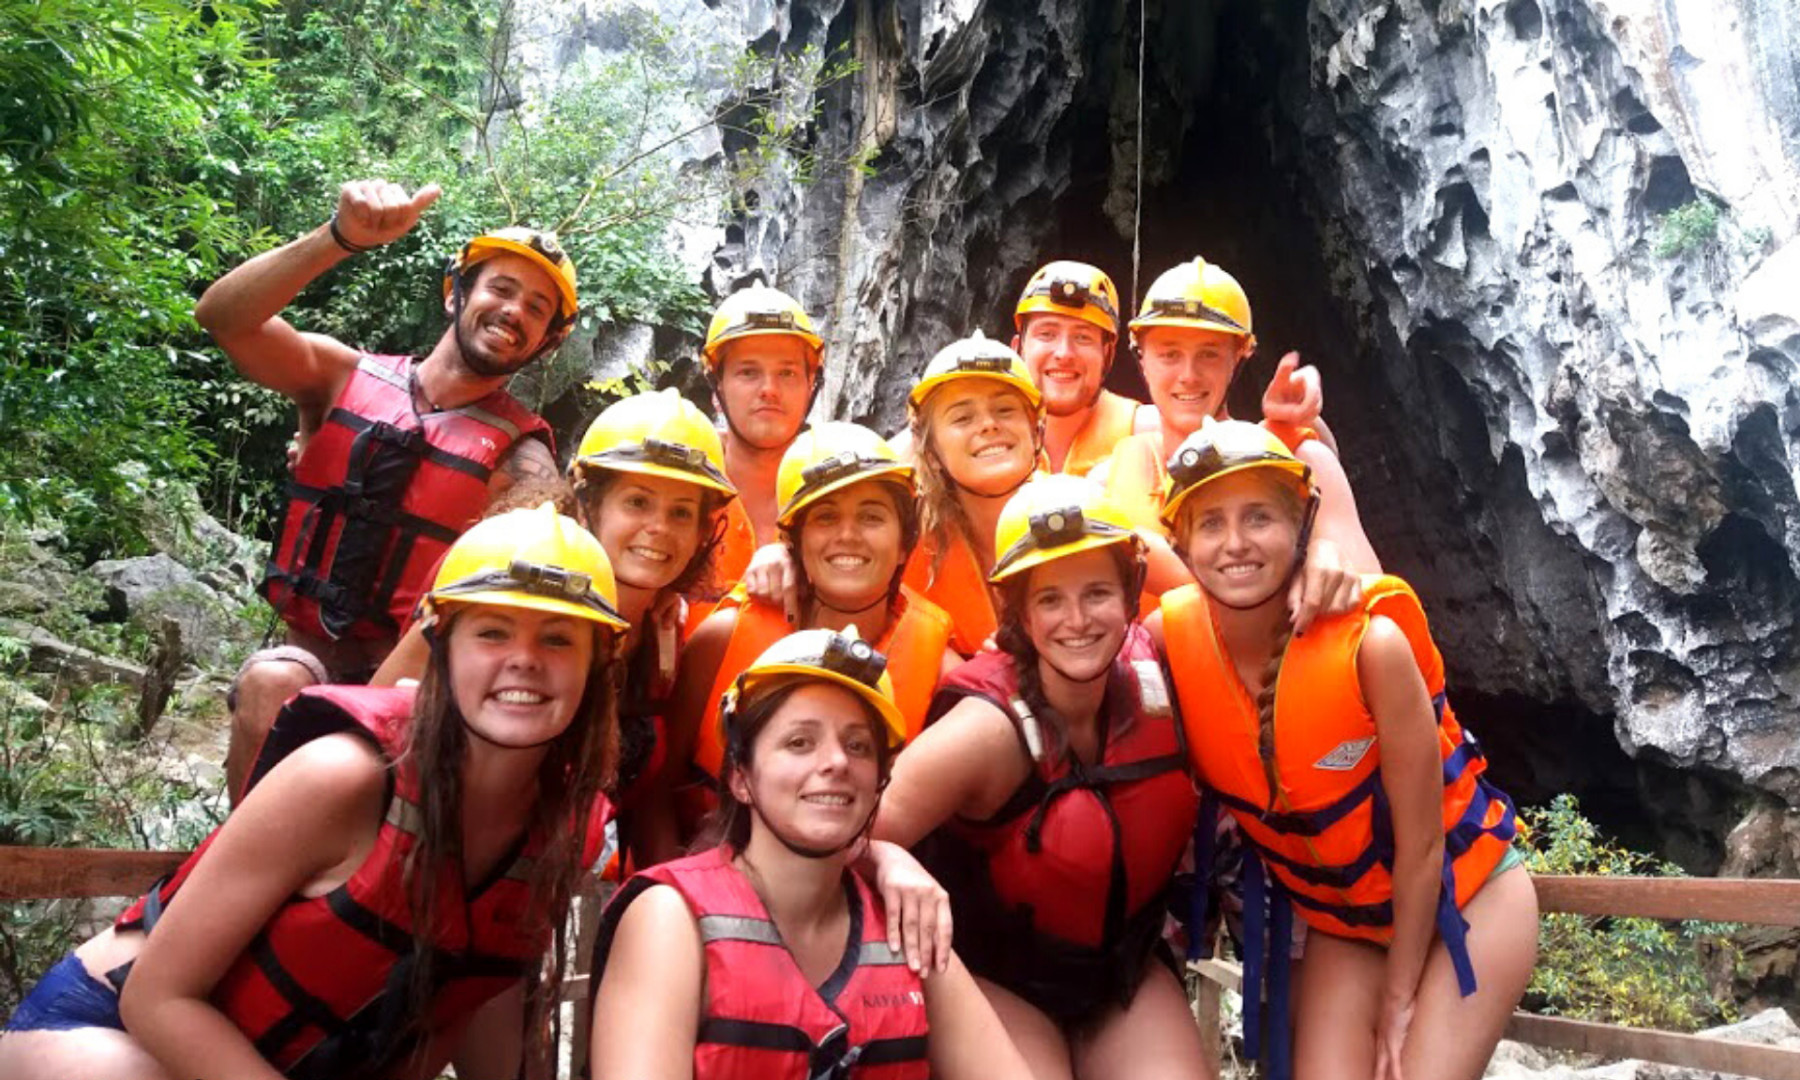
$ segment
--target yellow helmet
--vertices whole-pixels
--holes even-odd
[[[1015,310],[1015,329],[1022,332],[1025,316],[1035,313],[1052,313],[1078,318],[1091,323],[1110,335],[1117,336],[1120,306],[1118,291],[1110,278],[1097,267],[1082,262],[1059,260],[1047,264],[1036,271],[1022,293]]]
[[[1304,501],[1314,494],[1310,467],[1296,458],[1280,438],[1258,424],[1233,420],[1217,420],[1209,417],[1181,443],[1167,463],[1169,478],[1165,486],[1160,521],[1172,530],[1183,501],[1206,484],[1227,475],[1251,469],[1269,469],[1291,479]]]
[[[996,381],[1018,390],[1026,399],[1032,409],[1041,411],[1041,394],[1031,379],[1023,360],[1010,347],[999,341],[988,339],[978,329],[974,334],[945,346],[930,361],[909,394],[909,405],[915,411],[922,407],[925,400],[938,387],[960,379],[977,378]]]
[[[656,476],[692,483],[718,492],[731,499],[737,491],[726,475],[722,442],[711,420],[672,388],[625,397],[604,409],[590,424],[569,467],[579,482],[589,470],[602,469]]]
[[[887,441],[869,428],[844,421],[823,422],[800,434],[784,453],[777,472],[778,525],[790,527],[801,510],[825,495],[864,480],[884,478],[898,482],[909,494],[914,491],[912,466],[901,460]]]
[[[776,641],[739,675],[721,699],[720,716],[725,728],[727,746],[736,751],[728,756],[742,761],[742,750],[733,724],[736,714],[762,696],[797,681],[818,680],[845,687],[869,704],[883,720],[890,748],[905,742],[905,722],[895,701],[890,677],[886,672],[887,658],[869,643],[858,638],[853,627],[844,633],[826,629],[802,630]]]
[[[715,312],[708,327],[703,352],[708,368],[716,368],[720,361],[719,352],[725,342],[754,336],[781,335],[798,338],[808,347],[809,364],[816,366],[820,362],[823,340],[815,331],[810,318],[798,302],[784,292],[764,285],[755,285],[740,290],[727,297]]]
[[[451,546],[423,603],[428,617],[456,604],[486,604],[543,611],[595,622],[614,630],[628,630],[628,622],[618,613],[616,587],[610,561],[599,541],[577,522],[556,512],[551,502],[534,509],[517,509],[477,522]]]
[[[443,287],[445,297],[451,296],[455,282],[469,268],[502,253],[519,254],[535,262],[553,278],[560,296],[558,323],[570,323],[579,311],[576,268],[553,232],[536,230],[520,226],[510,226],[480,235],[467,242],[446,269]]]
[[[1251,307],[1244,291],[1233,275],[1197,256],[1159,275],[1146,292],[1139,315],[1129,323],[1135,341],[1147,327],[1172,326],[1221,331],[1243,337],[1254,345]]]
[[[1140,543],[1128,517],[1108,500],[1102,487],[1085,478],[1066,474],[1051,474],[1031,479],[1006,504],[996,525],[997,560],[988,581],[996,584],[1053,560],[1113,544],[1128,543],[1136,550]]]

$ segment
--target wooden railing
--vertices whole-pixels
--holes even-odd
[[[1533,875],[1541,912],[1604,916],[1637,916],[1670,920],[1693,919],[1721,922],[1800,927],[1800,880],[1609,877]],[[1800,1080],[1800,1050],[1516,1012],[1507,1026],[1506,1037],[1531,1045],[1589,1053],[1612,1059],[1633,1059],[1770,1080]],[[1191,963],[1188,970],[1200,980],[1197,1009],[1209,1053],[1216,1055],[1221,1045],[1219,1016],[1220,988],[1241,989],[1241,967],[1218,959]]]
[[[1601,916],[1635,916],[1800,927],[1800,880],[1534,876],[1541,911]],[[1532,1045],[1586,1052],[1609,1058],[1629,1058],[1772,1080],[1800,1080],[1800,1050],[1729,1041],[1721,1039],[1519,1013],[1509,1022],[1507,1037]],[[180,864],[186,853],[0,846],[0,901],[131,896]],[[1241,972],[1236,964],[1210,959],[1189,966],[1200,982],[1198,1014],[1215,1067],[1222,1042],[1219,1030],[1220,990],[1240,988]],[[565,988],[565,1000],[586,996],[586,974],[578,974]],[[585,947],[577,952],[585,963]]]

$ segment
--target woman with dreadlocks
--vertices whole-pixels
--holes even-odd
[[[604,799],[616,755],[614,676],[606,663],[624,626],[606,553],[588,532],[547,505],[481,521],[452,545],[425,600],[431,659],[417,688],[310,687],[284,707],[250,774],[245,796],[231,815],[175,873],[45,976],[0,1038],[0,1075],[27,1080],[85,1074],[142,1080],[435,1077],[455,1055],[461,1077],[513,1077],[521,1066],[519,1030],[541,1031],[561,990],[562,928],[573,887],[599,854]],[[459,1039],[485,1005],[498,1009],[512,1037],[459,1048]],[[521,1024],[519,991],[530,973],[540,973],[529,1024]]]
[[[949,675],[933,704],[934,720],[899,759],[874,830],[877,838],[911,846],[951,894],[958,948],[1037,1077],[1202,1077],[1201,1045],[1180,983],[1160,943],[1168,889],[1192,833],[1198,803],[1163,673],[1149,639],[1135,621],[1144,569],[1142,541],[1095,483],[1058,474],[1031,480],[1008,501],[998,520],[992,581],[1001,597],[997,650],[983,652]]]
[[[1208,419],[1172,455],[1161,517],[1198,584],[1169,592],[1146,626],[1170,659],[1196,776],[1234,818],[1257,856],[1246,863],[1246,1034],[1254,1045],[1261,1027],[1271,1074],[1363,1080],[1478,1078],[1529,978],[1537,942],[1536,894],[1511,844],[1515,829],[1512,806],[1484,777],[1485,759],[1444,698],[1444,668],[1416,594],[1397,577],[1365,578],[1360,605],[1293,632],[1285,597],[1302,561],[1318,497],[1309,468],[1262,426]],[[1287,942],[1294,908],[1306,923],[1305,976],[1292,993],[1293,1043],[1288,1038]],[[1256,1014],[1266,973],[1269,1024]]]
[[[719,841],[700,854],[651,868],[632,879],[609,907],[595,946],[592,1073],[596,1080],[906,1080],[916,1078],[1026,1080],[1025,1064],[961,964],[947,952],[924,974],[911,970],[891,944],[884,907],[877,893],[850,865],[873,820],[904,725],[881,654],[855,636],[815,628],[780,638],[735,677],[721,710],[726,736],[724,802]]]
[[[828,421],[800,435],[784,454],[777,477],[778,525],[798,582],[799,629],[846,629],[852,626],[888,656],[896,699],[904,721],[902,742],[922,728],[930,698],[942,673],[957,659],[948,649],[951,621],[941,609],[902,584],[902,572],[919,533],[911,470],[879,435],[861,425]],[[752,599],[738,591],[701,624],[684,653],[672,713],[668,782],[676,789],[683,839],[692,838],[705,811],[713,807],[725,749],[718,709],[721,696],[743,670],[772,643],[796,629],[781,606]]]

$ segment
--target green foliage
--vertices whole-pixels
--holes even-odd
[[[1610,918],[1558,913],[1542,917],[1538,960],[1527,995],[1540,1011],[1585,1020],[1687,1032],[1737,1019],[1732,1005],[1711,996],[1702,954],[1719,953],[1735,964],[1736,948],[1728,939],[1733,926],[1699,921],[1670,924],[1643,918]],[[1575,796],[1557,795],[1549,808],[1521,811],[1528,868],[1535,873],[1601,875],[1680,876],[1679,868],[1609,843],[1580,811]]]
[[[1717,238],[1721,212],[1718,204],[1704,195],[1659,216],[1655,252],[1659,257],[1670,258],[1698,251],[1714,243]]]
[[[174,779],[162,764],[177,758],[167,740],[124,753],[133,716],[133,696],[120,688],[71,686],[23,674],[24,643],[0,634],[0,845],[182,849],[196,844],[224,813],[217,792],[204,792],[196,781]],[[0,1014],[9,1013],[37,978],[85,934],[93,933],[91,903],[53,900],[0,904]]]

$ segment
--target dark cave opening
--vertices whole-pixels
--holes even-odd
[[[1473,562],[1502,557],[1462,501],[1509,498],[1529,509],[1522,473],[1502,484],[1495,463],[1474,470],[1452,458],[1482,462],[1486,435],[1482,410],[1472,402],[1443,414],[1432,394],[1466,392],[1441,364],[1429,374],[1403,343],[1388,338],[1339,296],[1318,194],[1340,180],[1321,171],[1293,100],[1306,92],[1309,58],[1306,3],[1223,0],[1210,6],[1212,49],[1180,51],[1158,40],[1181,35],[1162,26],[1176,0],[1148,0],[1150,33],[1145,88],[1145,180],[1136,289],[1139,293],[1164,269],[1199,253],[1236,275],[1251,298],[1260,348],[1232,388],[1233,414],[1258,417],[1261,392],[1281,354],[1294,349],[1323,372],[1328,410],[1371,537],[1389,570],[1416,583],[1446,642],[1471,651],[1489,630],[1494,609],[1514,602],[1488,586],[1471,587]],[[1492,775],[1524,805],[1544,805],[1558,792],[1571,792],[1605,832],[1702,873],[1717,869],[1724,834],[1736,821],[1743,788],[1728,780],[1625,754],[1614,732],[1612,716],[1545,687],[1543,672],[1519,672],[1517,690],[1458,679],[1456,649],[1446,644],[1453,702],[1492,753]],[[1071,108],[1056,136],[1072,141],[1072,182],[1049,209],[1052,222],[1034,259],[979,307],[985,324],[1010,327],[1012,301],[1032,267],[1052,258],[1077,258],[1106,268],[1132,304],[1133,237],[1104,208],[1120,174],[1109,154],[1122,133],[1110,98],[1135,93],[1137,4],[1127,1],[1122,22],[1129,40],[1094,42],[1092,86]],[[1144,398],[1144,385],[1125,342],[1107,379],[1110,388]],[[1460,209],[1465,234],[1484,234],[1487,217],[1472,193]],[[1514,32],[1527,33],[1541,17],[1535,5],[1522,2],[1507,9]],[[1538,544],[1563,544],[1568,559],[1581,558],[1537,520]],[[1515,525],[1490,506],[1488,528]],[[1603,651],[1583,658],[1605,679]],[[1178,70],[1197,56],[1211,60],[1205,70]],[[1356,254],[1338,252],[1339,267]]]

